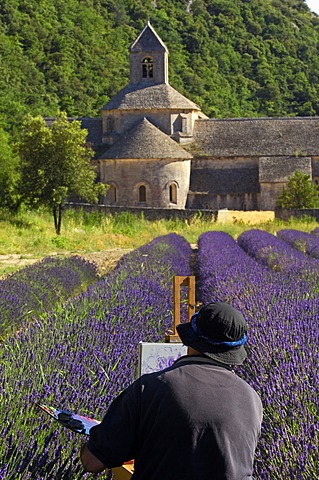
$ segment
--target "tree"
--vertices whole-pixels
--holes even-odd
[[[96,175],[95,168],[90,164],[94,153],[90,145],[86,143],[87,130],[82,129],[79,121],[69,121],[65,113],[61,113],[49,128],[41,116],[27,118],[18,146],[21,160],[21,177],[20,190],[23,201],[28,205],[36,208],[41,205],[52,208],[56,233],[60,235],[63,207],[67,199],[74,196],[93,203],[97,203],[99,194],[105,194],[106,186],[100,183],[95,183]]]
[[[295,171],[293,176],[289,177],[287,187],[284,188],[281,194],[277,199],[277,206],[281,208],[317,208],[319,204],[318,188],[311,180],[310,176],[299,171]]]
[[[13,150],[10,143],[10,138],[7,132],[5,132],[0,126],[0,205],[10,208],[15,208],[17,205],[17,198],[18,196],[16,188],[19,176],[19,165],[18,156],[14,154]]]

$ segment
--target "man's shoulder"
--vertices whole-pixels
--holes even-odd
[[[261,399],[259,395],[253,386],[249,384],[246,380],[235,374],[234,376],[236,379],[236,390],[238,393],[242,392],[246,399],[250,398],[252,403],[254,403],[257,407],[258,405],[261,411],[262,409],[262,403]]]

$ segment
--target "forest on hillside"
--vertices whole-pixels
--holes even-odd
[[[6,142],[18,132],[25,115],[56,116],[59,111],[65,111],[68,116],[97,116],[101,107],[129,82],[129,64],[128,49],[149,19],[169,50],[169,81],[172,86],[199,105],[209,117],[283,116],[288,115],[310,116],[319,114],[319,16],[310,12],[304,0],[48,0],[0,0],[0,137]]]

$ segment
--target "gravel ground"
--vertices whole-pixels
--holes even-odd
[[[127,249],[115,248],[117,249],[108,250],[101,252],[97,252],[85,254],[78,254],[82,257],[91,262],[96,264],[100,275],[103,275],[109,272],[114,268],[121,257],[129,252],[133,249]]]
[[[101,252],[83,253],[80,252],[75,254],[67,253],[63,255],[77,255],[82,257],[91,262],[94,262],[97,266],[100,276],[109,272],[116,266],[119,259],[125,254],[131,251],[133,249],[126,249],[116,248],[114,249],[106,250]],[[16,271],[24,267],[40,261],[42,257],[36,257],[31,254],[10,254],[6,255],[0,255],[0,271],[4,271],[4,269],[9,268]],[[55,252],[53,252],[45,256],[62,255]]]

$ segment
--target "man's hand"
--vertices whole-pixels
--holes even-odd
[[[85,471],[93,473],[99,473],[105,470],[106,468],[104,464],[94,455],[90,452],[87,446],[86,442],[81,448],[80,454],[81,462]]]

